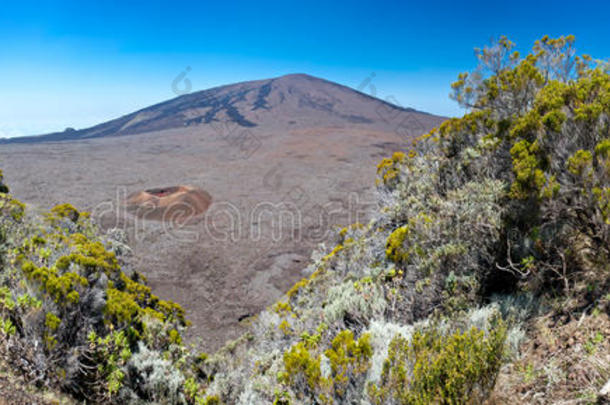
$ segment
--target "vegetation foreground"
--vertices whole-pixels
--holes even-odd
[[[88,216],[65,203],[44,214],[34,213],[12,197],[0,176],[0,392],[9,403],[254,404],[360,404],[603,403],[610,400],[610,71],[607,64],[575,53],[572,38],[544,38],[523,58],[506,38],[477,52],[480,67],[452,84],[454,99],[470,111],[462,118],[452,119],[416,140],[410,150],[398,152],[378,165],[379,211],[367,225],[355,224],[338,232],[332,247],[322,246],[314,253],[305,278],[288,291],[284,298],[250,320],[250,332],[211,355],[197,353],[182,343],[181,333],[188,324],[179,305],[157,298],[133,266],[123,233],[115,229],[102,236]]]

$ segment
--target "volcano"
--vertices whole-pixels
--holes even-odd
[[[18,137],[0,140],[5,143],[29,143],[74,140],[138,134],[170,129],[207,125],[223,131],[234,127],[249,128],[260,127],[264,128],[289,129],[367,124],[395,131],[406,136],[438,124],[442,118],[410,108],[403,108],[342,85],[304,74],[291,74],[276,78],[246,82],[222,86],[185,95],[140,110],[113,120],[88,128],[79,130],[69,129],[65,131],[37,136]]]

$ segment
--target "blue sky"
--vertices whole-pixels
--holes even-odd
[[[373,83],[380,98],[391,97],[402,105],[434,113],[453,116],[462,113],[448,97],[449,86],[459,72],[471,69],[474,65],[473,48],[484,45],[493,37],[505,34],[524,50],[529,49],[535,39],[548,35],[575,34],[579,51],[601,58],[610,58],[610,5],[606,2],[551,2],[519,1],[501,2],[485,1],[409,1],[291,2],[190,1],[172,2],[150,0],[85,2],[79,1],[32,1],[4,2],[0,8],[0,136],[16,136],[89,126],[173,97],[171,82],[189,66],[188,76],[194,90],[240,81],[266,78],[294,72],[307,73],[355,87],[374,72]]]

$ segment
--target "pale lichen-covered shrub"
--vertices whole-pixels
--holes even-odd
[[[494,248],[500,233],[503,211],[500,202],[504,194],[503,182],[491,180],[480,183],[471,182],[441,194],[440,187],[434,174],[419,173],[420,165],[410,162],[403,165],[405,180],[394,187],[386,198],[391,221],[388,225],[392,230],[386,241],[386,257],[404,274],[397,281],[399,301],[412,303],[408,305],[397,305],[397,317],[406,317],[414,321],[428,315],[431,308],[442,305],[449,309],[460,309],[471,305],[490,269],[494,267]],[[415,198],[411,192],[426,189],[426,199]],[[411,174],[411,169],[419,172]]]
[[[163,358],[161,353],[149,350],[146,346],[140,343],[137,353],[134,354],[126,365],[127,374],[130,381],[129,387],[137,392],[137,396],[128,400],[135,404],[141,403],[141,398],[147,401],[162,404],[185,404],[186,402],[182,389],[184,382],[184,376],[180,371],[175,368],[171,362]]]
[[[366,280],[364,281],[348,281],[329,289],[327,297],[327,304],[324,309],[324,313],[326,322],[333,323],[337,321],[342,321],[356,327],[358,326],[363,327],[368,323],[368,320],[383,314],[386,304],[382,289],[372,281]]]
[[[373,320],[367,330],[371,337],[371,343],[373,350],[373,355],[371,361],[371,368],[368,375],[367,382],[373,382],[378,381],[382,373],[383,365],[387,356],[389,346],[391,341],[396,337],[401,336],[406,339],[410,339],[414,329],[413,325],[401,325],[381,320]]]
[[[547,310],[541,300],[530,292],[522,292],[524,293],[512,294],[495,294],[491,296],[491,302],[496,305],[503,318],[515,323],[521,323],[530,318],[538,315]]]
[[[514,294],[492,295],[491,300],[492,304],[507,322],[508,327],[506,341],[507,354],[512,358],[518,358],[521,354],[520,347],[526,338],[525,324],[527,320],[535,317],[549,310],[532,293],[527,293]]]

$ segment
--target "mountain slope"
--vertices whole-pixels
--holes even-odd
[[[0,140],[5,143],[24,143],[71,140],[135,134],[169,129],[202,125],[235,125],[247,128],[260,126],[277,128],[279,126],[293,128],[349,124],[375,124],[400,126],[398,116],[404,113],[410,117],[406,122],[410,126],[420,126],[422,130],[426,127],[437,125],[443,119],[408,108],[402,108],[338,84],[303,74],[293,74],[271,79],[244,82],[222,86],[181,96],[89,128],[78,130],[69,130],[43,135]]]

